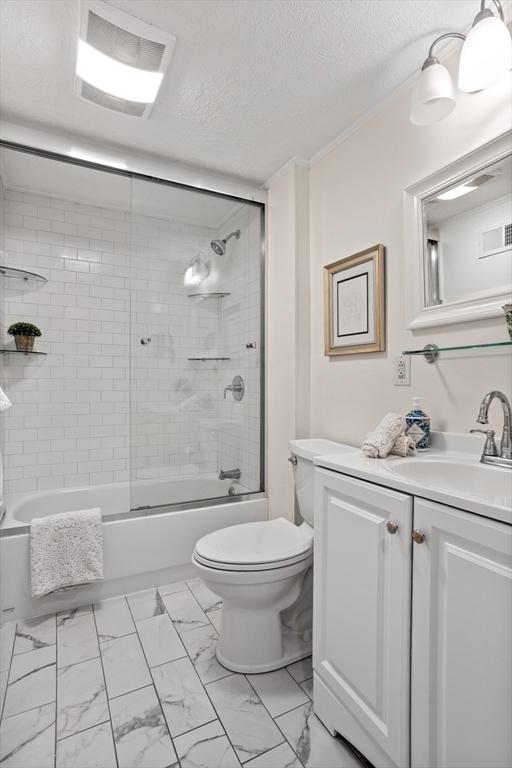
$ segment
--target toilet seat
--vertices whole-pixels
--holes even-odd
[[[196,545],[193,558],[203,566],[226,571],[253,571],[272,570],[286,567],[310,558],[313,544],[313,531],[306,523],[298,527],[283,518],[278,518],[272,520],[241,524],[218,530],[201,538]]]

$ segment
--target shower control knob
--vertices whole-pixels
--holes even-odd
[[[151,343],[151,337],[143,337],[142,339],[141,337],[140,343],[143,345],[147,345]]]
[[[394,522],[389,520],[386,524],[386,529],[389,534],[395,534],[398,530],[398,525]]]

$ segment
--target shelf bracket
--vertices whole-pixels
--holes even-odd
[[[436,362],[439,357],[439,347],[435,344],[428,344],[424,346],[423,351],[425,361],[430,364]]]

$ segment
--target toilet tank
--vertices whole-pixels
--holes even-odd
[[[314,474],[315,466],[313,461],[316,456],[354,452],[358,450],[352,446],[324,439],[297,439],[289,441],[289,451],[291,457],[295,456],[297,460],[293,467],[294,473],[295,494],[300,515],[312,528],[314,524]]]

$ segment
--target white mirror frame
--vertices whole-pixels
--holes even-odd
[[[510,289],[483,298],[463,300],[427,307],[424,300],[425,292],[423,212],[422,203],[425,198],[510,155],[512,151],[512,134],[507,132],[421,181],[404,190],[403,205],[404,227],[404,249],[405,303],[407,314],[408,328],[415,329],[445,325],[495,317],[502,314],[502,304],[510,302]]]

